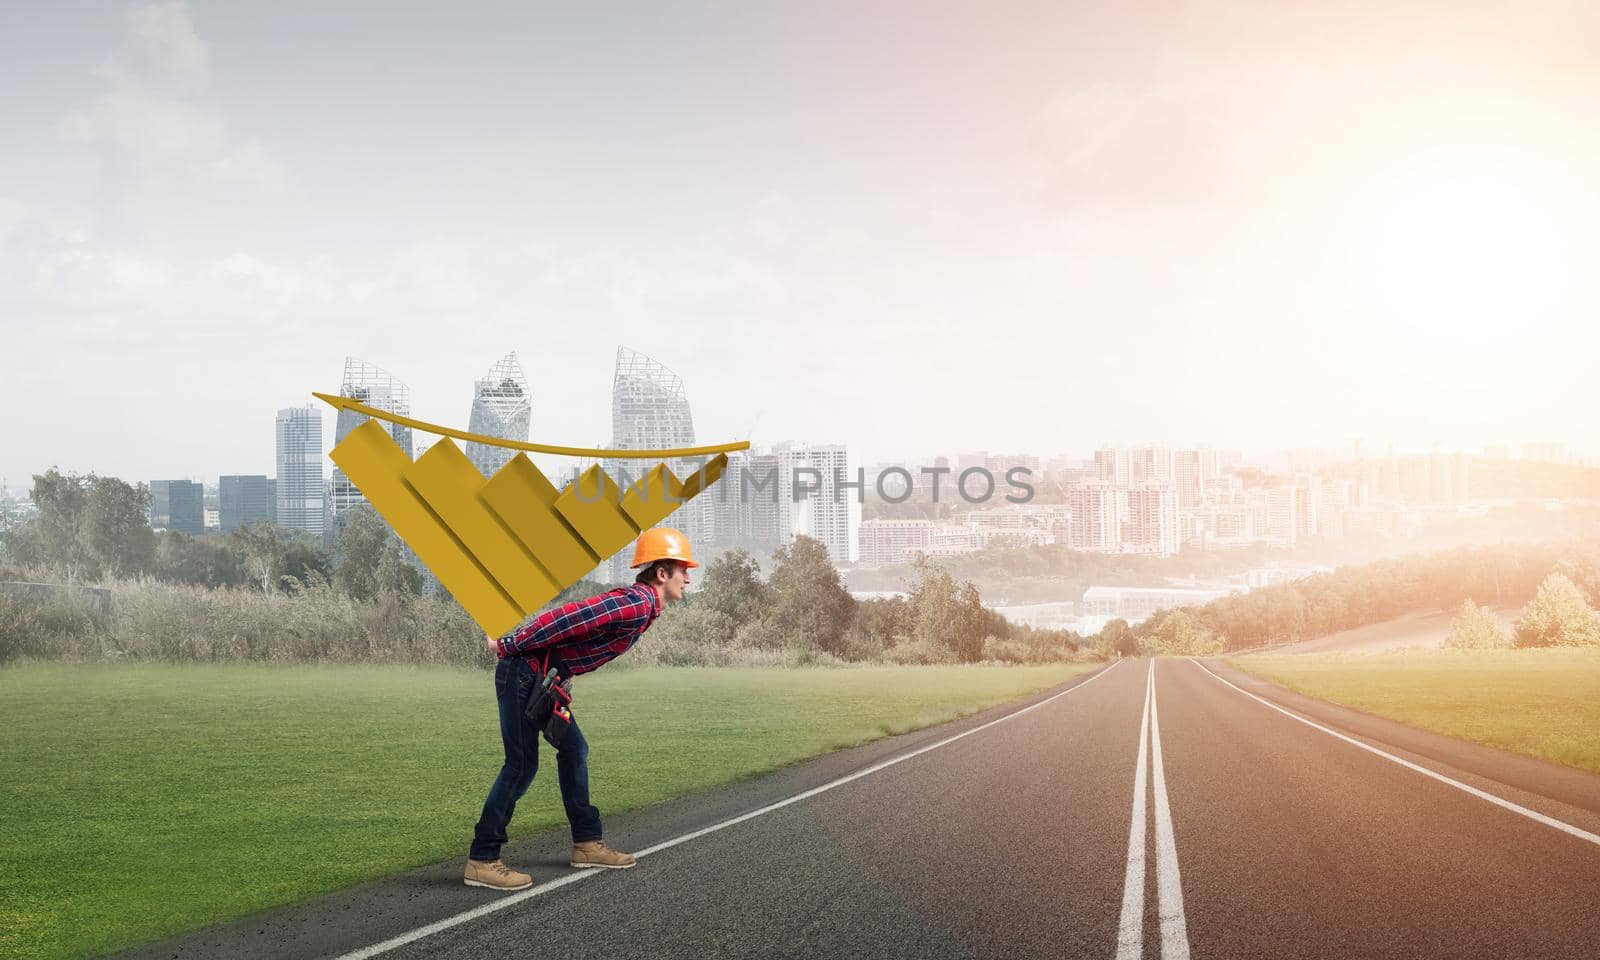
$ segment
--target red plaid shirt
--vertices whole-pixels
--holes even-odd
[[[627,651],[660,614],[660,599],[655,589],[647,584],[635,584],[611,590],[584,600],[570,602],[542,613],[526,626],[498,640],[499,657],[519,656],[548,647],[574,676],[594,670]]]

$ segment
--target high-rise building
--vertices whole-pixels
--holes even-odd
[[[1314,537],[1320,533],[1322,528],[1323,503],[1322,499],[1323,489],[1315,476],[1302,475],[1297,477],[1294,489],[1296,536],[1301,539]]]
[[[1102,480],[1080,482],[1068,490],[1068,499],[1071,511],[1070,542],[1072,549],[1103,552],[1120,550],[1120,531],[1119,490]]]
[[[261,521],[276,523],[276,502],[275,481],[261,475],[228,475],[219,477],[219,529],[225,533]]]
[[[204,532],[204,489],[202,484],[186,480],[157,481],[149,482],[151,501],[149,516],[150,525],[154,529],[198,535]]]
[[[1128,512],[1122,533],[1122,549],[1126,552],[1146,553],[1164,557],[1177,553],[1180,548],[1177,495],[1170,486],[1157,483],[1139,484],[1127,491]]]
[[[276,421],[276,523],[287,529],[304,531],[320,538],[324,531],[325,507],[322,461],[322,417],[318,407],[309,406],[279,409]]]
[[[1172,484],[1174,477],[1173,452],[1163,444],[1149,444],[1133,449],[1130,454],[1130,484]]]
[[[529,436],[531,406],[527,381],[514,351],[498,361],[485,376],[475,382],[468,430],[474,433],[525,442]],[[469,441],[464,449],[468,458],[486,478],[490,478],[517,454],[513,449]]]
[[[1205,502],[1207,485],[1218,476],[1216,451],[1204,448],[1176,450],[1172,455],[1173,480],[1178,492],[1180,511],[1187,512],[1195,509]]]
[[[1131,451],[1125,448],[1103,448],[1095,451],[1094,460],[1100,482],[1115,487],[1126,488],[1132,484],[1132,462]]]
[[[695,434],[689,401],[679,376],[652,358],[626,347],[617,348],[612,401],[612,448],[632,450],[687,447],[695,445]],[[713,491],[707,491],[674,511],[663,523],[681,529],[695,545],[707,543],[707,505]],[[625,479],[635,479],[653,464],[647,461],[621,458],[603,463],[603,468],[622,486]],[[628,566],[632,553],[632,544],[603,562],[599,573],[614,582],[631,579]],[[673,458],[665,461],[676,476],[683,480],[704,466],[705,458]]]
[[[1268,488],[1259,488],[1251,493],[1262,493],[1260,513],[1261,523],[1257,525],[1258,532],[1266,538],[1284,545],[1292,545],[1296,542],[1300,528],[1298,510],[1300,499],[1297,495],[1297,487],[1290,485],[1281,485]]]
[[[851,472],[847,447],[837,444],[795,446],[777,451],[780,467],[779,507],[781,532],[785,542],[800,534],[820,541],[827,549],[831,560],[837,565],[851,562],[859,511],[855,490],[843,486],[865,479]]]
[[[401,416],[410,416],[409,387],[383,369],[354,357],[346,357],[340,395],[377,409]],[[366,503],[366,498],[341,470],[335,467],[329,489],[328,514],[324,532],[325,541],[331,544],[343,529],[350,512],[355,506]],[[367,415],[343,408],[337,415],[335,445],[343,441],[353,429],[370,419]],[[388,432],[408,458],[412,456],[412,431],[410,427],[380,421],[381,426]],[[281,486],[283,475],[280,470],[279,478]]]
[[[784,468],[780,457],[771,453],[750,453],[743,473],[731,479],[731,483],[738,485],[738,494],[741,504],[741,517],[745,525],[748,548],[757,553],[769,554],[788,539],[787,529],[784,525],[785,513],[782,507],[781,473]]]
[[[148,520],[152,530],[166,530],[170,525],[170,506],[169,485],[171,481],[150,481],[148,485],[150,500],[148,511]]]

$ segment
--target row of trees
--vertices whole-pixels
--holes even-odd
[[[1600,600],[1600,544],[1571,541],[1559,543],[1477,546],[1435,554],[1410,556],[1343,568],[1300,581],[1229,596],[1197,608],[1162,612],[1131,630],[1123,621],[1113,621],[1094,639],[1102,647],[1120,652],[1209,653],[1304,640],[1385,621],[1419,611],[1456,609],[1470,601],[1488,601],[1497,606],[1534,599],[1517,630],[1517,645],[1529,646],[1576,642],[1551,638],[1588,636],[1572,625],[1585,623],[1586,604]],[[1484,630],[1483,615],[1475,612],[1465,626],[1476,645]],[[1540,616],[1560,626],[1541,626]]]
[[[652,644],[699,643],[725,647],[809,652],[845,661],[878,660],[929,663],[998,659],[1018,662],[1060,659],[1078,651],[1082,638],[1064,631],[1045,631],[1012,624],[983,606],[978,589],[970,582],[957,583],[947,570],[920,559],[907,597],[858,601],[848,592],[821,542],[801,535],[774,553],[771,576],[763,581],[757,560],[745,550],[730,550],[716,558],[704,569],[699,590],[689,595],[681,608],[652,627]]]
[[[148,519],[150,495],[145,484],[132,485],[113,477],[65,474],[53,469],[34,478],[31,496],[38,509],[37,516],[6,531],[0,547],[6,560],[19,566],[40,569],[66,583],[142,578],[212,588],[255,586],[265,593],[286,592],[317,583],[330,583],[354,599],[371,599],[387,593],[407,598],[420,592],[423,580],[386,523],[368,507],[353,510],[330,555],[314,539],[260,522],[225,535],[151,531]]]

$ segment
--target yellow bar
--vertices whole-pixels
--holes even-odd
[[[404,472],[404,480],[433,510],[521,610],[530,611],[549,601],[560,592],[561,587],[476,495],[486,483],[470,460],[447,438],[436,443]]]
[[[660,457],[694,456],[749,449],[749,440],[700,447],[649,449],[620,449],[582,448],[518,441],[465,431],[414,419],[362,404],[352,398],[313,392],[313,396],[342,411],[347,409],[375,419],[383,420],[424,432],[499,447],[566,456],[646,459]]]
[[[572,585],[586,576],[601,560],[553,509],[559,492],[525,454],[519,454],[498,471],[479,492],[479,497],[521,543],[561,585]]]
[[[616,483],[596,464],[587,470],[558,496],[555,505],[557,511],[599,557],[609,557],[636,537],[639,531],[620,507],[620,492]]]
[[[683,483],[683,493],[684,499],[690,499],[698,495],[708,488],[722,476],[729,462],[726,454],[718,454],[701,468],[690,474]]]
[[[656,525],[687,500],[683,493],[682,485],[665,463],[657,465],[631,486],[621,500],[621,509],[641,531]]]
[[[470,552],[429,507],[401,478],[412,463],[377,422],[370,420],[355,429],[331,451],[330,457],[351,479],[366,498],[483,629],[493,635],[504,634],[523,619],[524,615]]]

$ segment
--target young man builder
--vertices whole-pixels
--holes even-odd
[[[509,892],[532,885],[532,876],[508,868],[500,858],[516,803],[534,779],[542,728],[525,716],[525,709],[546,664],[557,668],[564,688],[570,691],[571,676],[592,671],[627,651],[658,616],[666,602],[681,600],[694,562],[687,538],[676,529],[660,527],[646,530],[637,541],[631,568],[637,569],[636,583],[549,610],[509,636],[488,641],[488,649],[500,657],[494,677],[505,760],[486,800],[474,834],[465,871],[465,884]],[[556,745],[558,782],[573,841],[570,866],[624,869],[636,864],[632,855],[611,849],[603,843],[600,813],[589,801],[586,741],[574,720]]]

